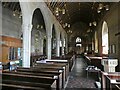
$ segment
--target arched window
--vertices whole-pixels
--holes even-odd
[[[108,54],[108,27],[106,22],[104,20],[102,28],[102,54]]]
[[[81,39],[82,38],[78,37],[76,39],[76,46],[80,46],[81,47],[82,46],[81,41]]]
[[[95,33],[95,53],[98,53],[98,35],[96,30]]]
[[[81,38],[79,37],[76,38],[76,43],[79,42],[81,42]]]

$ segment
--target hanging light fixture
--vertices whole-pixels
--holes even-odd
[[[55,11],[56,13],[59,12],[59,8],[57,7]]]
[[[43,25],[42,24],[40,28],[43,29]]]
[[[101,3],[100,3],[97,10],[97,13],[100,13],[104,8],[107,12],[109,9],[109,5],[104,5]]]
[[[70,24],[68,24],[69,29],[70,28]]]
[[[65,14],[65,9],[62,9],[62,14]]]
[[[38,24],[37,27],[37,29],[41,26]]]
[[[92,26],[92,23],[90,21],[89,26]]]
[[[103,10],[104,5],[101,3],[100,3],[98,8],[101,10],[102,8]]]
[[[56,6],[55,13],[57,17],[60,13],[64,15],[65,13],[65,9],[63,9],[65,8],[61,9],[57,7]]]
[[[65,27],[66,26],[69,24],[65,23]]]
[[[101,12],[99,8],[97,11],[97,13],[100,13]]]
[[[95,22],[94,20],[93,25],[96,26],[97,24],[96,20]]]
[[[109,5],[106,5],[105,8],[107,12],[109,9]]]

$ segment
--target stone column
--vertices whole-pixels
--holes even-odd
[[[64,41],[62,41],[62,55],[66,54],[64,52]]]
[[[57,40],[56,43],[57,43],[56,46],[56,56],[59,57],[60,55],[60,35],[59,35],[56,40]]]
[[[31,33],[32,34],[31,37],[31,53],[35,53],[35,33],[33,29]]]
[[[66,49],[65,48],[66,51],[66,55],[68,52],[68,39],[66,37],[65,47]]]
[[[51,38],[52,38],[50,34],[48,37],[47,35],[47,59],[51,59]]]
[[[30,61],[31,47],[31,35],[32,25],[30,24],[24,24],[22,25],[23,35],[23,57],[22,66],[25,67],[30,67]]]

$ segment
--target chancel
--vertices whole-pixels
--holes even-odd
[[[0,56],[0,75],[1,81],[0,85],[2,90],[20,90],[58,90],[81,89],[110,90],[120,90],[120,24],[119,26],[120,20],[119,18],[120,14],[120,4],[119,0],[111,0],[107,2],[103,0],[68,0],[18,0],[2,0],[0,3],[0,24],[1,28],[0,37],[1,41],[0,42],[1,49]]]

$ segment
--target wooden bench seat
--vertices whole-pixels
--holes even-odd
[[[17,85],[15,86],[20,85],[22,87],[31,87],[42,89],[40,88],[45,89],[47,89],[45,90],[50,89],[51,89],[51,85],[49,84],[37,83],[33,82],[35,83],[25,81],[23,82],[24,81],[11,80],[2,80],[3,85],[4,84],[11,85],[12,84],[13,85]],[[34,88],[30,88],[32,89]]]
[[[50,77],[56,80],[56,83],[58,88],[62,88],[62,85],[61,87],[62,84],[60,86],[60,78],[58,73],[57,75],[53,74],[41,73],[40,73],[26,72],[12,71],[4,71],[4,73],[8,73],[17,74],[27,75],[40,76],[44,76],[42,77],[46,76],[44,77]]]
[[[65,63],[57,62],[53,62],[52,66],[60,66],[64,68],[65,68],[65,80],[67,81],[69,74],[69,63]]]
[[[76,55],[71,54],[67,54],[67,55],[60,57],[52,57],[53,60],[57,59],[56,60],[58,59],[63,60],[67,60],[67,61],[69,64],[69,71],[71,71],[75,62],[76,57],[74,56]]]
[[[120,72],[102,72],[101,70],[101,75],[102,79],[101,83],[102,89],[106,88],[108,90],[120,90]]]
[[[51,78],[57,79],[59,76],[58,77],[59,73],[58,75],[52,74],[40,73],[27,72],[23,72],[15,71],[4,71],[4,73],[11,73],[15,74],[13,73],[18,74],[22,74],[29,75],[42,76],[53,77]]]
[[[86,58],[89,65],[95,66],[102,70],[103,72],[103,67],[101,63],[102,57],[90,56],[85,56],[85,58]]]
[[[69,74],[69,66],[68,68],[67,64],[61,63],[57,63],[49,64],[51,63],[47,64],[49,63],[44,64],[42,63],[38,63],[34,66],[40,68],[42,68],[57,68],[61,70],[65,70],[63,71],[64,73],[65,80],[66,82]],[[44,66],[45,67],[43,67],[43,66]]]
[[[45,75],[47,75],[48,73],[48,75],[52,74],[56,76],[58,76],[60,87],[61,89],[61,87],[64,88],[64,77],[62,72],[59,72],[57,69],[56,71],[52,69],[51,70],[49,69],[50,70],[46,69],[41,69],[37,68],[35,69],[31,68],[27,68],[19,67],[19,68],[15,70],[18,72],[26,72],[38,74],[41,73]]]
[[[6,84],[2,83],[1,85],[0,83],[0,87],[2,87],[2,90],[48,90],[48,89],[36,87],[27,86],[21,85],[17,85],[10,83],[11,84]]]
[[[5,74],[3,71],[2,75],[2,79],[4,80],[8,80],[19,81],[24,82],[28,81],[26,82],[36,83],[49,84],[52,86],[49,88],[58,88],[56,82],[56,80],[50,77],[40,76],[29,75],[21,74],[9,73],[5,72]],[[23,85],[24,85],[24,84],[23,83]]]

